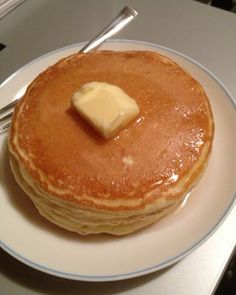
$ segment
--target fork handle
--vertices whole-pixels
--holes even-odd
[[[106,40],[111,37],[126,26],[129,22],[133,20],[137,15],[137,11],[126,6],[127,7],[124,7],[112,21],[97,35],[78,52],[83,52],[85,53],[92,50],[96,48]]]

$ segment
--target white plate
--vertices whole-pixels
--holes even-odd
[[[127,50],[131,49],[140,50],[151,50],[160,52],[170,57],[184,67],[203,85],[209,97],[213,110],[216,128],[213,151],[207,170],[199,184],[185,203],[173,213],[154,225],[137,233],[124,237],[96,236],[84,237],[65,231],[41,218],[27,196],[19,189],[12,176],[9,166],[6,134],[0,136],[0,171],[1,175],[0,196],[0,245],[8,253],[24,263],[44,272],[70,279],[90,281],[106,281],[117,280],[139,276],[161,269],[178,261],[198,247],[213,233],[229,212],[234,202],[235,180],[235,159],[236,143],[234,139],[236,122],[235,109],[232,98],[220,81],[202,66],[189,58],[172,50],[155,45],[141,42],[114,40],[102,45],[102,49]],[[82,45],[78,44],[52,52],[37,59],[23,67],[3,83],[0,88],[1,94],[0,107],[21,95],[28,83],[40,72],[60,58],[77,51]]]

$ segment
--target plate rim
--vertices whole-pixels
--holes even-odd
[[[115,281],[133,278],[148,274],[162,269],[174,264],[194,251],[209,239],[213,235],[226,219],[236,204],[236,192],[235,192],[230,203],[220,218],[212,228],[199,240],[179,254],[164,261],[158,264],[155,264],[151,266],[127,273],[122,273],[111,275],[83,275],[75,273],[70,273],[57,270],[48,267],[34,262],[18,253],[0,240],[0,247],[10,255],[19,261],[39,271],[59,277],[78,281],[99,282]],[[211,77],[224,91],[227,95],[233,106],[236,110],[236,102],[233,97],[233,96],[219,78],[204,66],[192,58],[183,53],[173,49],[154,43],[136,40],[120,39],[112,39],[105,42],[108,43],[125,43],[141,45],[163,50],[172,53],[189,61],[201,69]],[[80,48],[88,42],[80,42],[78,43],[72,44],[48,52],[36,58],[22,66],[7,78],[0,84],[0,89],[18,74],[26,68],[27,68],[39,61],[51,55],[73,48]]]

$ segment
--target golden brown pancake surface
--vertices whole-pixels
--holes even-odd
[[[9,140],[11,152],[30,176],[33,182],[50,195],[73,202],[82,206],[114,211],[145,208],[146,204],[151,204],[164,195],[168,199],[177,198],[188,190],[202,171],[211,149],[214,128],[211,111],[207,97],[199,83],[174,62],[154,52],[140,51],[126,52],[98,51],[92,53],[76,54],[62,60],[42,73],[33,81],[15,111]],[[99,81],[114,84],[120,87],[131,97],[135,99],[140,109],[140,113],[134,122],[111,139],[104,139],[91,128],[71,107],[71,97],[82,85],[92,81]]]

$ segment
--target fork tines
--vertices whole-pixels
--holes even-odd
[[[12,115],[13,115],[13,109],[19,99],[17,99],[0,109],[0,131],[2,131],[6,130],[10,127]]]

